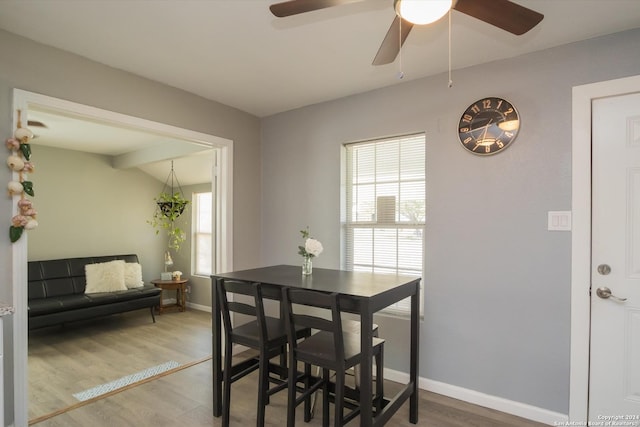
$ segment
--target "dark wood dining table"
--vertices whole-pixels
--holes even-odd
[[[305,288],[330,293],[335,292],[339,294],[341,310],[359,315],[361,324],[361,346],[363,353],[359,391],[360,405],[360,426],[383,426],[399,408],[409,399],[409,421],[415,425],[418,421],[419,322],[420,277],[349,271],[319,268],[314,267],[312,275],[302,276],[300,266],[278,265],[212,275],[212,303],[213,415],[218,418],[222,412],[222,358],[220,310],[215,289],[215,280],[228,279],[262,283],[264,297],[280,301],[282,287]],[[372,402],[372,336],[373,314],[408,297],[411,297],[410,329],[409,382],[391,398],[386,398],[386,404],[380,413],[374,414]]]

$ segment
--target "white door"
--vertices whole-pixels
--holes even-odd
[[[623,425],[640,426],[640,93],[596,99],[592,107],[592,254],[591,277],[591,327],[589,401],[589,421],[596,425]]]

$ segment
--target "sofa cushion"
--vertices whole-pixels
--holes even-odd
[[[120,291],[127,290],[124,278],[124,261],[119,260],[101,263],[89,264],[85,265],[86,283],[85,294]]]
[[[124,267],[124,277],[126,288],[131,289],[141,287],[145,284],[142,279],[142,274],[141,265],[137,263],[125,263]]]
[[[79,294],[74,295],[67,295],[63,296],[34,299],[29,301],[29,314],[32,316],[52,313],[79,308],[88,307],[94,304],[88,296]]]
[[[161,290],[151,285],[145,285],[141,287],[122,291],[95,293],[86,296],[91,302],[92,306],[130,300],[137,299],[142,297],[159,295]]]

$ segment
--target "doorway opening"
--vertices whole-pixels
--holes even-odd
[[[29,109],[43,109],[71,115],[84,117],[99,122],[162,135],[172,138],[204,145],[216,150],[218,154],[215,169],[215,178],[211,184],[216,195],[215,230],[215,264],[220,271],[230,271],[232,266],[232,188],[233,142],[227,139],[93,107],[17,89],[13,93],[13,128],[17,126],[17,111],[21,111],[21,120],[24,125],[28,119]],[[12,246],[12,266],[13,276],[12,281],[13,303],[15,310],[13,317],[13,346],[14,368],[13,376],[14,392],[14,417],[15,425],[28,425],[28,370],[27,366],[28,344],[28,315],[27,311],[28,301],[27,289],[24,285],[28,279],[27,267],[28,259],[28,232]],[[17,199],[13,204],[15,211]]]

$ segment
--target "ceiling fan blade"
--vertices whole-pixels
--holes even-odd
[[[458,0],[453,8],[456,10],[481,20],[516,35],[521,35],[529,31],[543,19],[544,15],[535,11],[519,5],[508,0]]]
[[[409,33],[413,27],[413,24],[396,16],[389,29],[373,61],[372,65],[382,65],[392,63],[397,56]]]
[[[270,12],[277,17],[286,17],[303,13],[340,5],[362,1],[363,0],[292,0],[270,5]]]

